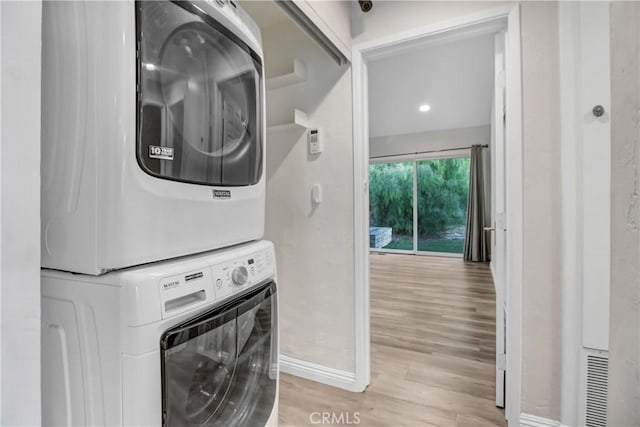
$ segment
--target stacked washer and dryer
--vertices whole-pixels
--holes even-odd
[[[273,244],[263,240],[265,201],[264,153],[265,123],[263,63],[259,29],[233,1],[43,2],[42,249],[42,361],[43,425],[263,426],[277,424],[278,358],[276,270]]]

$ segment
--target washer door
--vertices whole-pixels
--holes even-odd
[[[166,332],[161,339],[162,391],[163,403],[163,426],[242,426],[265,425],[272,411],[276,397],[277,367],[277,329],[275,284],[270,282],[224,306],[213,310]]]
[[[138,43],[138,126],[137,150],[138,162],[145,172],[161,178],[207,185],[244,186],[258,183],[262,174],[263,153],[262,140],[262,64],[259,56],[235,34],[191,2],[141,1],[136,3]]]

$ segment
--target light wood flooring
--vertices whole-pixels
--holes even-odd
[[[344,421],[354,421],[357,411],[361,426],[450,426],[463,427],[506,426],[503,411],[495,407],[495,299],[490,270],[486,264],[464,262],[457,258],[386,254],[371,254],[371,384],[364,393],[353,393],[288,375],[282,373],[280,387],[280,426],[313,425],[310,415],[315,412],[343,413]]]

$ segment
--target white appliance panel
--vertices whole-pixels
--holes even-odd
[[[43,354],[42,364],[43,380],[43,425],[65,424],[86,425],[162,425],[160,338],[169,330],[233,299],[235,295],[245,292],[266,281],[275,279],[276,273],[273,245],[269,242],[259,241],[208,253],[97,276],[80,275],[48,270],[42,272]],[[246,267],[248,272],[247,281],[244,285],[233,284],[230,295],[219,295],[209,291],[204,302],[196,301],[174,312],[162,313],[162,284],[180,282],[179,286],[168,287],[174,292],[172,298],[189,295],[197,282],[209,282],[205,289],[212,289],[219,276],[213,271],[223,271],[228,268]],[[272,332],[271,350],[277,355],[277,319]],[[267,425],[277,425],[277,396]],[[278,379],[277,368],[272,378]]]
[[[113,270],[211,250],[261,238],[264,230],[264,171],[255,184],[243,186],[205,185],[174,181],[150,175],[140,167],[136,154],[137,65],[136,15],[134,2],[44,2],[43,8],[42,245],[42,267],[95,275]],[[197,2],[199,8],[208,14],[261,57],[260,36],[240,10],[227,3]],[[259,81],[260,117],[264,114],[264,78]],[[258,131],[264,144],[265,127],[262,119]],[[230,198],[215,198],[216,191],[230,194]]]

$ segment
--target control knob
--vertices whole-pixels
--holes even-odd
[[[244,266],[239,266],[234,269],[232,273],[232,280],[236,285],[241,286],[247,283],[248,277],[248,271],[246,267]]]

